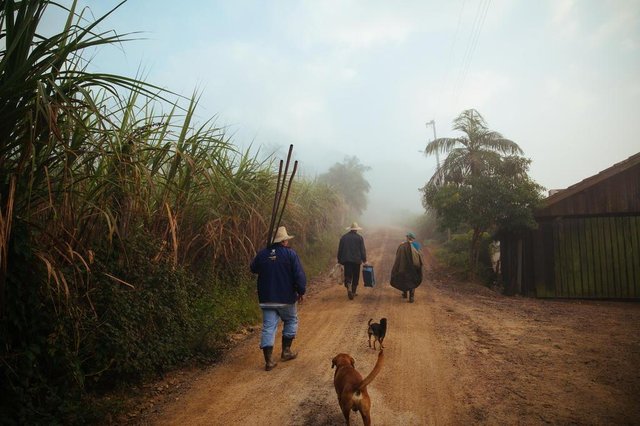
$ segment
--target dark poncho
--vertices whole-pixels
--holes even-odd
[[[407,291],[418,287],[421,283],[423,278],[422,267],[423,263],[422,256],[418,256],[419,260],[419,266],[414,266],[414,262],[412,252],[412,245],[408,242],[404,242],[399,246],[397,250],[394,264],[392,269],[390,283],[392,287],[402,291]]]

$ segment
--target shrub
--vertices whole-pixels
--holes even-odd
[[[443,243],[440,247],[436,249],[434,254],[442,266],[446,268],[458,279],[466,279],[470,274],[471,268],[468,255],[473,230],[463,234],[453,234],[450,240]],[[483,233],[480,242],[480,251],[478,263],[477,279],[485,285],[489,286],[493,284],[495,280],[495,274],[493,270],[491,258],[491,238],[487,233]]]

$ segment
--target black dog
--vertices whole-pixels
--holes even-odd
[[[381,318],[380,323],[373,323],[371,318],[368,323],[368,327],[369,347],[371,347],[371,337],[374,336],[373,344],[373,348],[376,349],[376,341],[380,342],[380,349],[384,348],[383,343],[386,334],[387,322],[387,318]]]

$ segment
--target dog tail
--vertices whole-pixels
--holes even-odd
[[[370,326],[373,319],[371,318],[368,322],[368,326]]]
[[[380,350],[378,356],[376,363],[373,369],[370,373],[361,383],[358,388],[359,391],[362,391],[365,387],[371,383],[380,371],[382,367],[384,359],[383,350]]]

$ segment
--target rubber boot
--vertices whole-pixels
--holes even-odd
[[[406,298],[405,299],[407,298],[407,293],[406,291],[402,291],[402,298]]]
[[[409,293],[409,301],[410,303],[414,303],[414,289],[411,289]]]
[[[263,353],[265,361],[265,371],[269,371],[273,369],[277,364],[277,362],[272,359],[272,357],[273,347],[264,347],[263,349]]]
[[[296,358],[298,354],[299,353],[295,352],[291,351],[291,347],[293,339],[294,338],[290,338],[282,337],[282,347],[281,360],[284,361],[288,361]]]
[[[349,300],[353,300],[354,296],[354,294],[352,290],[352,285],[351,283],[347,283],[347,293]]]

